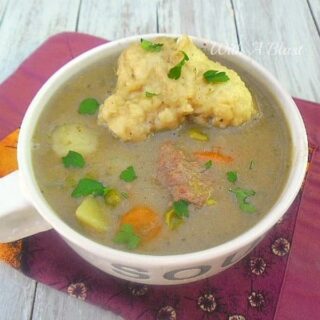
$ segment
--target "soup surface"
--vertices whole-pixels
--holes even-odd
[[[285,183],[290,165],[291,145],[288,129],[283,116],[272,102],[267,100],[259,90],[246,81],[256,102],[260,116],[244,125],[225,129],[203,126],[187,121],[175,130],[159,132],[140,142],[124,142],[115,137],[105,128],[97,125],[97,114],[80,114],[78,110],[80,102],[89,97],[95,98],[101,103],[113,90],[116,79],[113,61],[107,61],[85,70],[71,80],[59,91],[55,94],[47,109],[42,115],[34,134],[33,164],[37,180],[44,197],[59,216],[74,229],[102,244],[123,250],[129,250],[125,243],[116,243],[115,238],[119,231],[119,223],[124,214],[134,208],[148,207],[159,217],[159,229],[156,236],[135,246],[134,251],[158,255],[184,253],[206,249],[223,243],[237,236],[254,225],[263,217],[276,201]],[[192,159],[198,154],[204,156],[192,161],[198,161],[201,176],[210,184],[212,192],[203,206],[198,206],[186,202],[182,203],[183,210],[187,208],[189,217],[185,215],[173,225],[169,213],[174,204],[172,196],[164,184],[160,182],[162,173],[159,163],[160,152],[165,153],[164,145],[169,143],[175,148]],[[92,197],[99,205],[107,222],[106,230],[98,232],[79,222],[75,214],[84,197],[76,197],[70,196],[82,178],[92,179],[100,182],[105,186],[117,191],[116,205],[105,203],[105,197],[101,196]],[[97,145],[92,146],[94,151],[84,156],[86,164],[81,168],[64,167],[61,155],[53,150],[53,132],[63,125],[74,125],[83,126],[97,138]],[[119,175],[131,166],[136,176],[132,182],[124,181]],[[206,138],[199,140],[193,136],[195,132]]]

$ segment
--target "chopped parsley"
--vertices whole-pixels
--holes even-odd
[[[219,83],[228,81],[230,79],[227,75],[226,72],[220,72],[216,70],[209,70],[204,73],[203,74],[204,79],[208,81],[210,83]]]
[[[99,108],[99,103],[96,99],[92,98],[86,98],[80,103],[78,111],[81,114],[85,114],[92,115],[96,113]]]
[[[133,227],[131,224],[123,224],[118,232],[113,239],[114,242],[118,244],[123,244],[127,245],[128,249],[130,250],[134,249],[138,247],[141,241],[140,237],[139,236],[135,234]]]
[[[84,179],[80,179],[77,185],[73,191],[71,195],[72,197],[77,198],[84,196],[92,195],[97,196],[103,196],[105,193],[105,188],[102,183],[93,179],[87,178],[82,178]]]
[[[211,168],[213,164],[212,160],[207,161],[204,165],[205,169],[207,170]]]
[[[178,218],[186,217],[189,217],[189,210],[188,205],[189,207],[189,202],[185,200],[181,199],[182,200],[175,201],[173,204],[173,209]]]
[[[65,167],[67,168],[71,167],[78,168],[83,168],[85,165],[85,160],[81,154],[77,152],[73,151],[70,150],[66,156],[64,157],[62,157],[62,161]]]
[[[133,167],[134,166],[129,166],[128,168],[122,171],[120,175],[120,179],[124,180],[126,182],[130,182],[134,181],[137,177],[137,176]]]
[[[229,182],[235,183],[237,181],[238,177],[237,172],[235,171],[230,171],[228,172],[227,173],[227,178]]]
[[[243,189],[238,187],[234,189],[230,189],[229,191],[235,194],[237,200],[239,205],[239,208],[243,211],[247,213],[252,213],[256,212],[256,207],[248,201],[248,197],[254,196],[257,193],[253,190],[251,190]]]
[[[159,94],[146,91],[145,94],[145,95],[147,98],[151,98],[151,97],[159,95]]]
[[[168,77],[175,80],[179,79],[181,75],[181,72],[182,68],[186,61],[190,60],[189,59],[188,55],[183,51],[181,51],[184,56],[182,60],[175,66],[169,70]]]
[[[150,52],[157,52],[161,51],[163,44],[161,43],[154,43],[148,40],[142,39],[139,41],[141,42],[140,44],[143,49]]]

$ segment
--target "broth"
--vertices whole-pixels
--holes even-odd
[[[243,126],[224,129],[203,127],[200,129],[210,137],[206,143],[189,139],[188,130],[200,126],[187,121],[179,129],[157,133],[145,141],[135,143],[123,142],[112,136],[108,129],[98,126],[96,115],[91,116],[78,114],[79,102],[88,97],[96,97],[101,103],[114,87],[116,78],[112,67],[114,60],[107,63],[101,63],[81,72],[56,93],[40,119],[34,134],[33,164],[37,180],[44,197],[59,216],[73,228],[100,243],[126,251],[123,245],[115,244],[113,239],[118,229],[119,217],[136,205],[146,205],[162,216],[167,211],[172,198],[168,190],[156,180],[156,168],[160,147],[164,142],[170,140],[190,153],[205,149],[219,148],[234,159],[232,163],[216,163],[206,172],[207,178],[213,181],[213,194],[216,204],[199,208],[190,205],[190,217],[177,229],[171,230],[164,224],[159,236],[137,248],[135,252],[159,255],[193,252],[216,246],[234,238],[250,228],[263,217],[277,200],[287,178],[290,165],[291,147],[289,132],[283,114],[259,90],[247,82],[261,112],[260,117]],[[110,225],[107,232],[97,234],[83,227],[76,219],[75,212],[82,200],[71,197],[75,182],[85,176],[91,177],[128,194],[128,199],[123,198],[119,206],[110,209]],[[86,167],[79,169],[67,169],[62,165],[61,158],[52,150],[51,137],[53,131],[57,126],[70,123],[84,124],[98,135],[98,147],[96,152],[86,156]],[[245,213],[240,210],[236,198],[228,189],[236,187],[256,190],[256,195],[250,199],[257,209],[256,213]],[[127,183],[119,179],[119,173],[129,166],[133,166],[138,177],[133,183]],[[226,176],[227,171],[237,171],[238,181],[234,183],[229,182]]]

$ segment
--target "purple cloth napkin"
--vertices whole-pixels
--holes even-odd
[[[319,242],[320,228],[319,199],[320,181],[320,154],[319,150],[320,130],[318,123],[320,116],[320,105],[302,100],[295,99],[306,124],[310,146],[310,160],[308,173],[303,188],[286,214],[253,252],[234,266],[220,274],[192,284],[173,286],[150,286],[132,283],[117,279],[93,267],[76,255],[63,241],[55,231],[47,231],[24,240],[21,262],[21,271],[36,280],[49,285],[70,295],[90,302],[119,314],[127,319],[222,319],[235,320],[270,319],[287,320],[316,319],[320,313],[320,247]],[[62,33],[50,38],[23,63],[0,87],[0,139],[19,127],[24,113],[33,97],[50,75],[64,64],[84,51],[106,42],[106,40],[79,33]]]

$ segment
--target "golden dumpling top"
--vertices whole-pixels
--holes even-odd
[[[98,118],[99,124],[106,125],[118,137],[125,141],[140,141],[145,139],[152,133],[162,130],[176,128],[188,117],[199,123],[213,125],[218,127],[239,126],[252,118],[256,113],[252,97],[244,83],[236,72],[218,63],[211,60],[199,49],[193,43],[189,37],[183,36],[178,39],[168,38],[157,38],[153,42],[163,44],[159,51],[151,52],[144,49],[140,43],[135,43],[122,52],[119,58],[117,74],[118,80],[114,94],[108,97],[100,109]],[[202,76],[207,70],[215,70],[226,73],[229,78],[227,82],[210,83]],[[168,77],[169,70],[177,65],[184,57],[184,52],[189,59],[181,68],[181,76],[177,79],[172,79]]]

